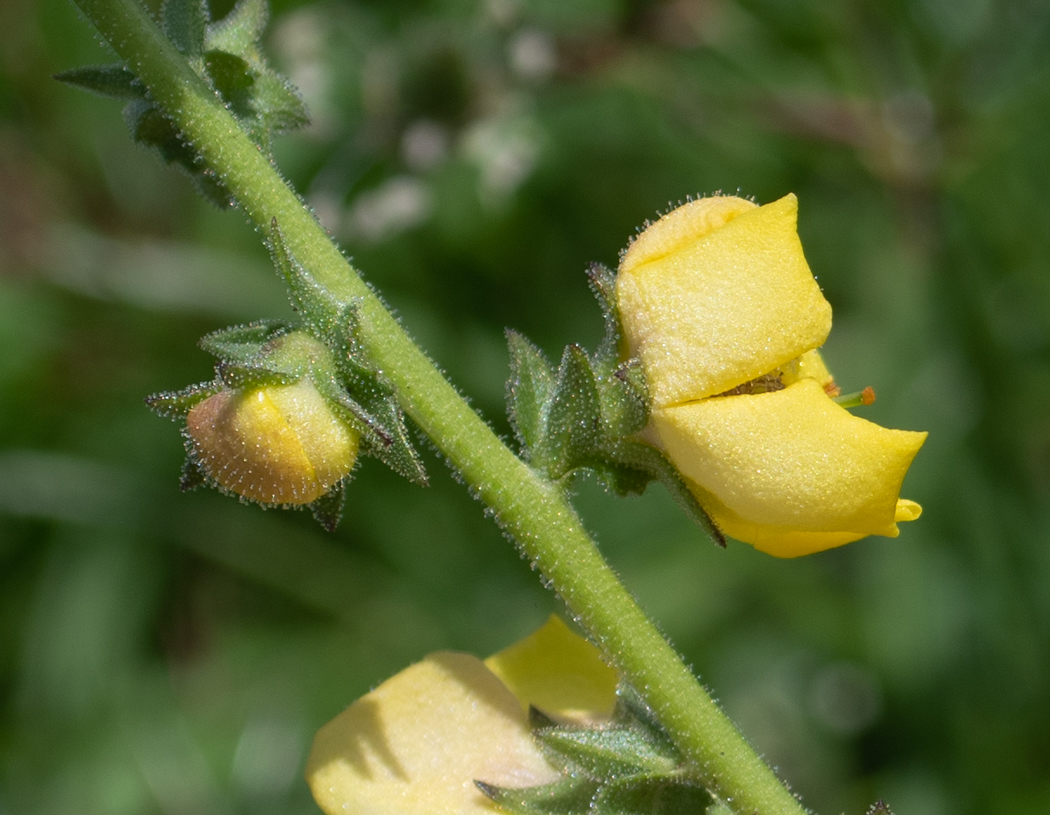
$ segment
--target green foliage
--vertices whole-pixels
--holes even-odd
[[[216,92],[254,142],[269,153],[275,135],[303,127],[309,120],[304,103],[289,82],[268,66],[259,45],[269,15],[266,0],[240,0],[225,19],[212,23],[206,0],[166,0],[162,10],[163,28],[173,45],[186,56],[196,73]],[[218,175],[187,142],[126,66],[118,64],[74,69],[57,74],[55,78],[68,84],[127,102],[123,115],[135,142],[158,150],[165,163],[178,165],[191,176],[204,197],[222,209],[234,203]]]

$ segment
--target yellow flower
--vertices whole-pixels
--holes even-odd
[[[497,809],[474,785],[475,779],[503,787],[525,787],[552,783],[562,776],[545,761],[526,724],[529,704],[560,720],[578,720],[610,717],[615,703],[616,673],[601,661],[598,650],[572,632],[554,615],[537,632],[483,662],[467,654],[439,651],[396,675],[346,709],[316,734],[305,774],[318,805],[329,815],[490,815]]]
[[[222,487],[245,498],[267,504],[301,505],[310,503],[326,493],[352,470],[358,453],[359,434],[334,413],[308,377],[304,377],[293,384],[262,386],[243,390],[225,389],[197,404],[188,413],[186,430],[196,462],[207,475]]]
[[[916,519],[922,510],[917,503],[898,498],[902,479],[927,434],[886,429],[852,415],[829,397],[835,386],[817,351],[831,329],[831,310],[807,265],[796,231],[797,199],[790,195],[763,207],[735,197],[709,197],[683,205],[647,228],[622,256],[617,283],[618,304],[631,353],[642,360],[652,397],[651,434],[680,472],[705,510],[725,533],[778,557],[793,557],[835,547],[872,534],[897,536],[897,523]]]

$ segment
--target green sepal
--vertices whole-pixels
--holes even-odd
[[[222,382],[215,380],[210,382],[192,385],[178,391],[157,393],[146,397],[144,401],[157,414],[166,418],[178,419],[184,418],[194,406],[222,390]]]
[[[679,506],[693,522],[705,530],[719,546],[726,548],[725,536],[699,503],[679,472],[660,450],[644,443],[627,439],[616,443],[610,454],[611,461],[615,462],[616,469],[608,468],[607,473],[630,476],[637,473],[639,481],[625,481],[621,486],[636,487],[644,473],[646,480],[641,489],[635,490],[635,494],[640,494],[651,480],[659,480]],[[618,494],[625,495],[631,493],[619,491],[618,484],[611,484]]]
[[[319,337],[329,337],[341,329],[347,304],[337,300],[301,265],[288,248],[276,218],[271,223],[268,245],[274,264],[288,286],[292,308],[300,317],[305,327]]]
[[[474,781],[478,788],[503,811],[516,815],[588,815],[591,811],[592,803],[600,788],[599,784],[588,778],[580,777],[567,777],[552,784],[520,789],[498,787],[479,781]]]
[[[555,374],[551,365],[542,352],[525,337],[514,330],[507,330],[506,335],[510,353],[511,376],[507,385],[507,398],[509,419],[527,460],[530,464],[534,453],[543,442],[546,424],[545,407],[549,402],[555,387]]]
[[[723,547],[726,541],[678,473],[661,451],[638,438],[649,422],[650,400],[643,370],[637,359],[621,359],[622,331],[615,293],[615,273],[598,263],[588,269],[589,282],[602,310],[605,331],[593,356],[576,344],[566,348],[556,375],[544,355],[524,337],[512,331],[507,332],[512,371],[507,388],[508,413],[526,463],[553,481],[566,481],[579,471],[591,472],[604,487],[622,496],[642,493],[653,480],[661,481],[688,515]]]
[[[594,450],[600,448],[603,440],[600,413],[600,402],[595,374],[585,351],[579,345],[570,345],[564,351],[553,392],[549,401],[546,438],[542,447],[547,471],[552,478],[558,479],[592,459]]]
[[[327,532],[334,532],[340,521],[344,505],[346,484],[349,477],[340,480],[323,495],[312,502],[308,506],[313,516]]]
[[[521,789],[502,788],[476,781],[479,788],[501,809],[513,815],[694,815],[710,811],[715,799],[701,785],[694,769],[685,761],[642,697],[628,685],[622,684],[617,690],[618,702],[611,721],[592,725],[560,724],[536,709],[530,709],[529,721],[533,734],[546,758],[564,777],[551,784]]]
[[[275,338],[288,334],[293,328],[286,323],[273,320],[260,320],[247,324],[224,328],[205,335],[198,343],[203,350],[225,361],[232,362],[251,363],[257,361],[264,352],[265,346]]]
[[[616,300],[615,287],[616,273],[602,264],[592,263],[587,271],[589,285],[599,303],[603,316],[604,333],[596,354],[597,358],[605,360],[616,360],[619,355],[619,347],[622,335],[618,306]]]
[[[678,750],[663,730],[652,710],[631,686],[621,683],[617,690],[617,704],[610,722],[591,726],[558,723],[535,709],[530,709],[529,725],[547,759],[556,767],[570,774],[582,773],[595,780],[604,781],[631,776],[660,777],[680,776],[681,757]]]
[[[188,446],[187,449],[187,455],[184,460],[180,474],[179,484],[180,490],[184,492],[193,490],[199,487],[208,485],[209,481],[207,476],[197,463]]]
[[[551,763],[558,767],[572,768],[596,780],[638,775],[652,776],[673,774],[678,763],[675,751],[668,754],[660,743],[650,740],[644,731],[627,726],[609,726],[601,728],[554,726],[534,730],[533,734]]]
[[[121,100],[141,100],[147,97],[145,86],[140,83],[134,73],[120,63],[100,66],[90,66],[73,69],[55,74],[53,78],[66,84],[96,93],[106,97]]]
[[[378,458],[388,467],[414,483],[424,486],[428,485],[428,479],[421,459],[411,441],[401,408],[393,388],[371,362],[361,340],[359,319],[355,303],[345,307],[342,323],[343,330],[330,337],[341,379],[350,399],[369,419],[368,433],[363,434],[362,441],[366,452]]]
[[[712,802],[712,796],[707,790],[679,779],[661,778],[634,778],[629,780],[604,784],[595,796],[589,815],[696,815],[705,811]]]
[[[291,385],[303,378],[302,370],[284,369],[279,364],[275,365],[268,364],[269,360],[264,360],[258,364],[250,364],[222,361],[216,365],[216,371],[226,388],[244,390],[266,387]]]
[[[165,0],[162,9],[162,17],[164,32],[168,38],[182,54],[190,57],[199,56],[203,51],[206,31],[210,16],[205,0]]]

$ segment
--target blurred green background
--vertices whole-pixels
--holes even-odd
[[[582,273],[590,260],[613,264],[636,227],[690,194],[739,191],[763,202],[798,193],[803,244],[836,315],[825,355],[846,391],[874,385],[880,398],[864,415],[888,426],[931,431],[904,488],[926,511],[895,540],[875,538],[798,561],[777,561],[738,543],[720,551],[684,520],[661,489],[621,502],[583,481],[577,503],[617,570],[751,739],[816,812],[857,813],[881,796],[901,815],[1050,813],[1050,4],[1036,0],[394,0],[298,2],[277,1],[267,47],[310,105],[313,126],[278,143],[278,163],[431,355],[504,436],[505,326],[523,331],[555,357],[568,341],[596,342],[601,322]],[[211,378],[211,361],[194,343],[205,331],[290,310],[262,247],[243,216],[201,203],[187,178],[130,143],[118,105],[59,85],[51,73],[111,59],[67,0],[3,0],[0,20],[0,814],[316,813],[300,774],[313,730],[366,690],[429,651],[450,647],[486,655],[531,630],[558,604],[429,448],[430,490],[415,489],[368,460],[359,468],[339,533],[325,535],[306,513],[265,512],[205,491],[178,493],[179,430],[146,410],[143,395]]]

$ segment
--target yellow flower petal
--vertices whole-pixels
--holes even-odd
[[[474,779],[504,787],[524,787],[551,783],[561,777],[543,757],[528,729],[526,715],[515,696],[474,656],[447,652],[434,654],[398,674],[361,698],[317,733],[305,773],[317,804],[329,815],[494,815],[496,808],[475,786]]]
[[[534,633],[485,660],[485,664],[515,695],[525,710],[531,705],[558,719],[580,721],[611,716],[616,702],[617,673],[603,661],[600,651],[590,643],[572,632],[558,616],[552,614],[547,622]]]
[[[807,265],[796,231],[797,199],[790,195],[761,208],[741,199],[717,197],[698,200],[677,209],[643,232],[622,258],[617,284],[618,303],[631,352],[642,359],[655,408],[716,395],[767,373],[822,344],[830,331],[831,311]]]
[[[655,410],[652,419],[662,445],[679,471],[694,483],[696,496],[728,534],[775,555],[791,557],[840,545],[870,534],[896,536],[896,522],[917,517],[914,502],[905,502],[898,510],[898,497],[904,474],[928,434],[886,429],[852,415],[827,397],[818,381],[806,377],[778,392],[716,398]]]
[[[221,486],[246,498],[268,504],[305,504],[316,500],[352,470],[358,452],[359,434],[335,415],[309,379],[305,377],[292,385],[255,388],[245,391],[223,390],[191,408],[187,418],[187,433],[192,443],[197,463]]]

